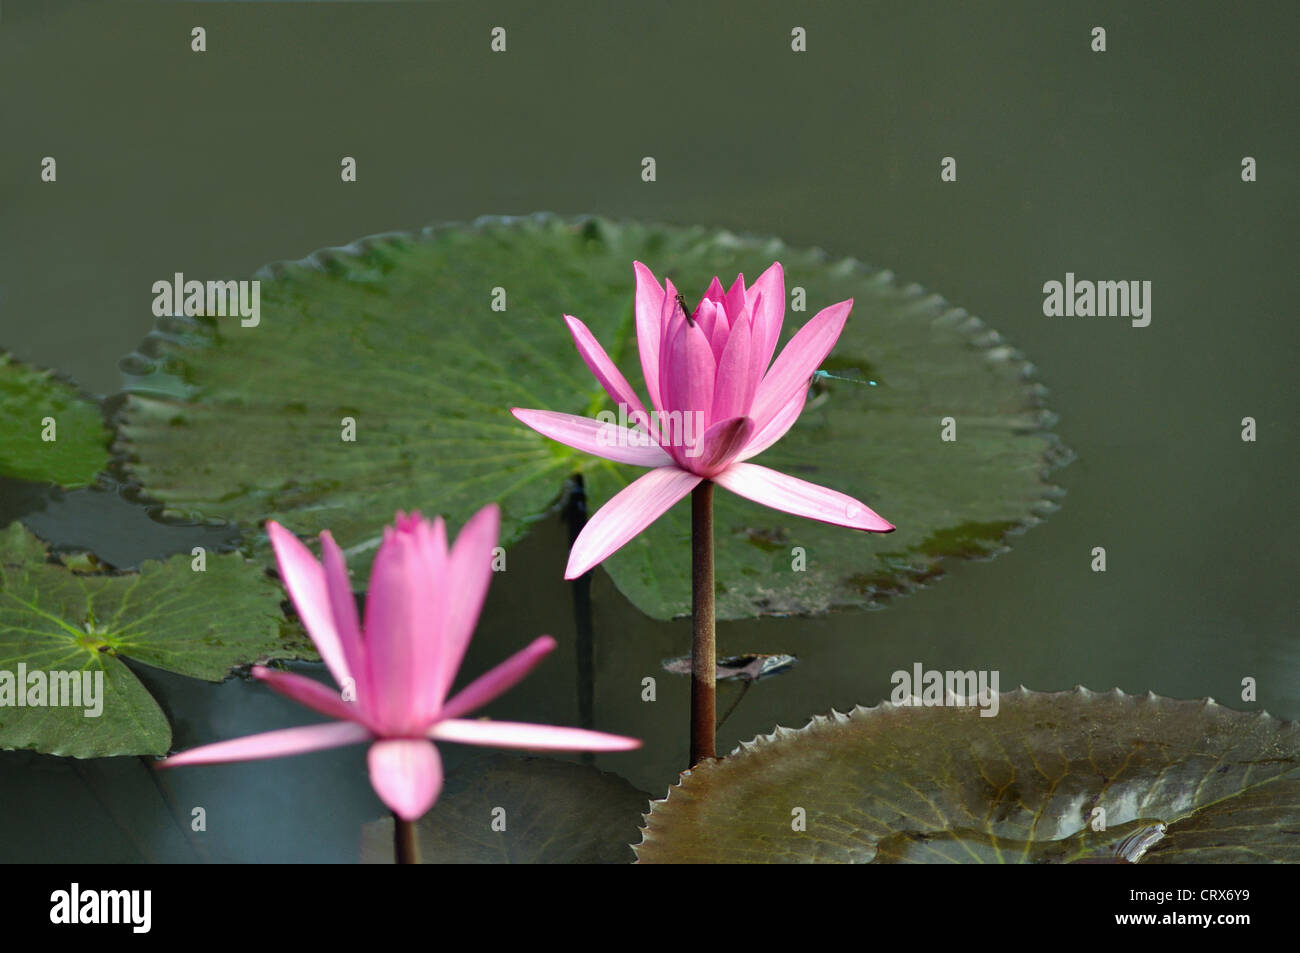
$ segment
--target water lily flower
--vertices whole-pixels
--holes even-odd
[[[645,264],[635,262],[635,312],[638,347],[651,413],[582,320],[564,315],[582,358],[633,429],[620,423],[537,409],[512,409],[517,418],[540,433],[576,449],[615,461],[654,468],[618,493],[590,519],[572,547],[564,578],[575,579],[614,553],[706,479],[739,495],[787,513],[865,531],[890,532],[895,528],[858,499],[746,461],[770,447],[790,429],[802,411],[812,377],[838,339],[853,303],[851,298],[823,309],[802,327],[773,362],[785,311],[784,275],[780,262],[774,263],[748,288],[741,274],[726,292],[716,276],[693,312],[687,313],[671,279],[662,286]]]
[[[442,764],[433,740],[537,750],[621,751],[640,747],[636,739],[574,728],[462,718],[519,683],[557,643],[544,635],[447,699],[480,613],[492,574],[491,561],[499,530],[499,508],[490,504],[472,517],[449,549],[445,524],[398,512],[394,527],[387,527],[373,565],[361,627],[342,552],[328,531],[321,533],[321,562],[292,533],[273,521],[266,525],[285,587],[328,669],[343,690],[341,694],[306,676],[255,666],[251,673],[274,689],[335,721],[280,730],[199,747],[163,760],[162,767],[271,758],[369,741],[369,777],[378,796],[404,821],[416,820],[431,807],[443,786]]]

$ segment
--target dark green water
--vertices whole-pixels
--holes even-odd
[[[1068,491],[1061,510],[992,562],[956,565],[936,586],[878,612],[722,625],[720,652],[793,652],[797,669],[754,688],[721,733],[718,748],[823,711],[880,702],[895,668],[997,668],[1003,686],[1113,688],[1222,701],[1300,719],[1295,539],[1297,165],[1295,43],[1300,12],[1295,4],[1074,4],[840,3],[492,4],[191,4],[6,2],[0,14],[0,346],[108,395],[121,385],[116,364],[152,327],[150,284],[175,272],[234,277],[367,234],[492,213],[587,212],[768,233],[887,267],[981,316],[1036,363],[1076,462],[1054,477]],[[359,824],[383,813],[365,778],[363,747],[287,760],[177,771],[156,782],[138,759],[75,763],[17,753],[0,753],[0,859],[355,860]],[[658,797],[686,761],[686,681],[658,673],[658,660],[687,651],[688,625],[643,619],[596,573],[596,726],[645,738],[642,752],[597,760]],[[509,572],[498,576],[464,671],[473,676],[543,631],[561,640],[556,657],[488,712],[496,717],[575,724],[577,709],[571,593],[555,582],[567,542],[557,518],[512,551]],[[51,499],[27,486],[0,487],[2,523],[21,516],[48,539],[93,547],[122,564],[224,537],[207,529],[165,530],[100,490]],[[177,748],[308,720],[295,704],[237,679],[216,687],[134,666],[172,717]],[[1118,318],[1045,318],[1041,286],[1069,271],[1083,278],[1152,280],[1153,322],[1141,330]],[[209,832],[191,839],[174,820],[205,806]],[[338,183],[341,155],[358,157],[359,182]],[[658,703],[640,702],[640,678],[660,674]],[[508,53],[489,53],[489,29],[507,27]],[[58,157],[57,185],[38,181],[44,155]],[[808,29],[808,53],[790,53],[790,28]],[[193,25],[207,28],[208,53],[188,51]],[[957,157],[958,182],[939,182],[941,157]],[[1259,703],[1240,703],[1240,681],[1258,678]],[[1090,52],[1092,26],[1108,28],[1108,52]],[[1092,547],[1107,547],[1108,572],[1089,571]],[[1258,442],[1240,441],[1241,417],[1258,420]],[[1241,182],[1240,160],[1258,159],[1258,182]],[[656,183],[639,179],[644,155],[658,159]],[[463,753],[444,745],[450,770]]]

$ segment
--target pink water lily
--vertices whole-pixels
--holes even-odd
[[[336,721],[280,730],[203,746],[168,758],[159,764],[169,766],[270,758],[371,741],[368,758],[371,783],[381,799],[403,820],[416,820],[432,806],[442,788],[443,768],[433,740],[526,749],[617,751],[640,747],[636,739],[573,728],[461,718],[518,684],[557,643],[544,635],[446,700],[476,625],[492,574],[491,557],[498,539],[499,510],[491,504],[472,516],[449,549],[444,520],[398,513],[394,527],[387,527],[373,565],[361,627],[342,552],[328,531],[321,534],[321,562],[292,533],[273,521],[266,524],[286,589],[328,669],[344,690],[341,694],[311,678],[258,666],[251,673],[275,690]]]
[[[652,412],[643,403],[583,321],[564,315],[584,362],[634,427],[557,412],[516,408],[513,415],[540,433],[571,447],[615,461],[654,468],[615,495],[586,525],[572,547],[564,578],[577,578],[615,552],[706,479],[741,496],[788,513],[865,531],[890,532],[895,528],[861,502],[849,496],[746,461],[770,447],[790,429],[802,411],[812,377],[838,339],[853,303],[851,299],[827,307],[802,326],[773,363],[785,311],[784,275],[780,263],[774,263],[748,288],[741,274],[726,292],[716,276],[693,312],[686,314],[671,280],[662,286],[647,267],[636,261],[635,318],[640,359]]]

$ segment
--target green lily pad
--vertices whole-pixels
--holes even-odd
[[[640,259],[698,296],[713,274],[755,277],[776,258],[784,262],[788,289],[805,288],[808,310],[786,314],[786,339],[821,307],[852,296],[855,308],[827,369],[862,372],[878,386],[819,380],[804,416],[786,438],[754,461],[858,496],[900,528],[884,538],[791,517],[723,493],[717,494],[718,617],[733,618],[867,605],[936,575],[941,556],[988,556],[1054,504],[1043,472],[1062,457],[1030,367],[976,319],[856,263],[725,232],[540,216],[378,237],[265,270],[258,327],[230,318],[169,318],[124,365],[130,377],[118,448],[145,491],[177,516],[235,521],[249,533],[270,516],[308,537],[329,527],[364,573],[384,525],[398,509],[421,508],[461,522],[490,499],[501,503],[505,546],[554,503],[567,476],[581,471],[594,507],[642,472],[570,450],[533,432],[509,415],[514,406],[592,415],[609,403],[573,346],[562,313],[580,315],[633,382],[641,380],[634,330],[632,261]],[[689,611],[689,507],[683,503],[604,565],[622,592],[651,617],[669,618]],[[941,441],[941,417],[956,420],[957,441]],[[504,289],[507,311],[492,311],[494,288]],[[356,422],[355,442],[344,441],[344,417]]]
[[[575,763],[495,754],[476,757],[448,777],[443,791],[434,807],[416,824],[421,861],[426,863],[595,864],[631,863],[634,858],[630,845],[650,796],[615,775]],[[394,820],[388,817],[362,826],[362,863],[392,863],[394,858]]]
[[[779,728],[721,760],[701,764],[651,807],[636,855],[641,863],[714,862],[983,863],[1300,861],[1300,725],[1199,701],[1087,691],[1036,693],[1022,689],[1000,695],[996,717],[983,717],[976,707],[905,707],[889,703],[815,719],[802,730]],[[806,829],[796,831],[801,810]]]
[[[146,561],[136,573],[80,574],[51,559],[45,545],[17,522],[0,533],[0,747],[82,758],[165,753],[171,745],[171,730],[159,705],[123,661],[123,657],[191,677],[219,681],[240,665],[272,657],[310,657],[310,653],[281,613],[282,590],[261,568],[237,554],[207,555],[205,571],[193,571],[191,555],[177,555],[164,562]],[[87,716],[86,700],[72,694],[72,678],[85,685],[84,672],[93,687],[102,672],[102,694],[90,704],[101,713]],[[28,681],[23,701],[35,701],[34,685],[46,683],[45,705],[17,706],[21,673]],[[60,706],[55,704],[52,673],[58,673]]]
[[[0,431],[5,435],[0,447],[0,476],[60,485],[69,488],[87,485],[108,465],[110,434],[103,423],[99,407],[50,371],[33,368],[16,361],[8,354],[0,353]]]

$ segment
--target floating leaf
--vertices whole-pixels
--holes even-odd
[[[107,466],[110,435],[103,423],[99,406],[78,394],[77,390],[50,371],[36,369],[16,361],[8,354],[0,353],[0,431],[4,436],[0,449],[0,475],[35,482],[52,483],[71,488],[90,484],[98,472]]]
[[[0,728],[0,747],[83,758],[116,755],[166,753],[172,734],[162,710],[121,658],[129,658],[164,670],[217,682],[238,666],[267,657],[300,657],[311,653],[282,618],[280,587],[259,567],[237,554],[207,555],[205,571],[193,571],[191,555],[178,555],[164,562],[146,561],[137,573],[80,574],[50,559],[46,546],[17,522],[0,533]],[[52,705],[56,681],[60,702],[78,698],[85,682],[80,673],[102,677],[102,712],[88,717],[85,703]],[[38,698],[29,693],[44,682],[47,705],[18,707],[17,701]]]
[[[1088,861],[1191,862],[1226,860],[1300,862],[1300,725],[1199,701],[1087,691],[1036,693],[1021,689],[1000,695],[996,717],[983,717],[975,707],[906,707],[888,703],[816,719],[799,731],[782,728],[745,745],[723,761],[702,763],[651,808],[637,853],[640,862],[955,862],[1052,863]]]
[[[749,654],[716,658],[715,666],[717,681],[733,680],[747,682],[752,682],[788,672],[797,662],[797,657],[786,654]],[[681,656],[662,661],[662,667],[670,673],[690,676],[692,672],[692,656]]]
[[[1166,838],[1150,849],[1143,861],[1148,863],[1295,863],[1300,860],[1300,778],[1293,776],[1279,779],[1208,806],[1170,828]]]
[[[428,863],[629,863],[634,859],[630,846],[649,797],[618,777],[581,764],[504,755],[478,756],[450,776],[434,808],[417,823],[421,861]],[[393,820],[389,818],[366,824],[362,831],[362,863],[393,863]],[[504,830],[493,830],[493,822],[506,825]]]
[[[592,415],[609,403],[577,353],[561,315],[578,314],[634,382],[641,379],[634,332],[632,262],[638,258],[698,296],[713,274],[755,276],[776,258],[785,265],[787,286],[805,288],[809,311],[786,316],[786,339],[821,307],[853,296],[854,313],[825,370],[847,378],[861,373],[877,387],[818,379],[804,416],[786,438],[756,461],[856,496],[896,523],[900,530],[884,538],[791,517],[723,493],[716,495],[718,617],[733,618],[867,605],[936,575],[941,556],[987,556],[1052,505],[1043,472],[1060,455],[1029,366],[976,319],[851,261],[831,262],[821,253],[715,231],[590,220],[572,223],[545,216],[377,237],[270,268],[263,276],[260,325],[245,328],[234,318],[169,318],[125,364],[130,394],[121,418],[119,448],[147,493],[181,517],[233,520],[250,532],[270,516],[308,537],[328,527],[353,557],[352,568],[362,578],[383,526],[398,509],[422,508],[461,522],[490,499],[502,503],[505,544],[514,540],[558,498],[565,477],[581,471],[594,508],[642,472],[572,451],[522,426],[508,412],[514,405]],[[643,611],[662,619],[689,611],[689,507],[682,504],[604,565],[618,586]],[[940,440],[941,418],[956,419],[957,440]],[[345,417],[355,421],[355,441],[344,440]],[[802,548],[803,571],[791,571],[796,547]]]

